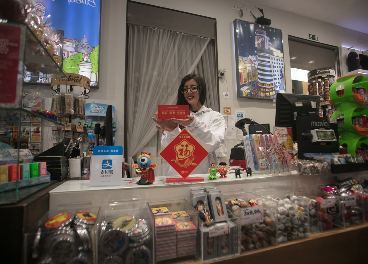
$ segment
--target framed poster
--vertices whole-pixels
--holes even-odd
[[[90,79],[90,87],[98,87],[99,60],[100,20],[101,0],[87,0],[83,1],[75,0],[31,0],[34,6],[34,11],[38,16],[47,18],[46,23],[50,22],[52,27],[62,36],[63,55],[62,68],[65,73],[73,73],[85,76]],[[51,77],[46,74],[35,72],[29,72],[25,68],[25,82],[36,83],[51,83]]]
[[[238,70],[236,75],[237,85],[237,98],[243,98],[276,99],[276,93],[281,92],[285,92],[284,63],[283,47],[282,34],[281,30],[261,25],[240,20],[234,20],[235,55],[236,67]]]

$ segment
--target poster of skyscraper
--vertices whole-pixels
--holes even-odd
[[[43,18],[44,21],[63,35],[62,52],[63,57],[62,68],[64,72],[79,74],[90,78],[90,86],[98,86],[99,60],[100,17],[101,4],[101,0],[31,0],[33,4],[35,14]],[[51,83],[51,77],[46,74],[30,72],[25,71],[25,81],[35,83]]]
[[[237,98],[243,98],[276,99],[276,93],[281,92],[285,92],[284,63],[282,34],[281,30],[258,24],[235,19],[234,24],[235,50],[235,57],[237,69],[236,75],[237,85]]]

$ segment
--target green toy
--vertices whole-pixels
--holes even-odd
[[[216,164],[212,163],[209,165],[211,166],[208,170],[208,172],[211,174],[207,177],[209,177],[209,180],[215,180],[219,177],[215,174],[217,173],[217,169]]]
[[[330,87],[330,100],[337,110],[333,113],[331,118],[336,118],[338,121],[339,145],[342,146],[343,144],[347,146],[347,153],[356,156],[356,149],[360,147],[362,143],[368,144],[368,128],[360,127],[353,124],[353,118],[362,115],[368,116],[368,96],[367,92],[368,84],[368,78],[361,74],[354,74],[338,78],[337,81]]]

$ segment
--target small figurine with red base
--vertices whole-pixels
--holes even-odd
[[[227,178],[226,173],[227,175],[227,170],[226,166],[227,166],[226,162],[220,162],[217,171],[218,172],[220,173],[220,178]]]
[[[158,165],[156,164],[151,164],[152,162],[151,156],[145,151],[143,151],[140,156],[138,156],[137,164],[132,164],[132,167],[136,169],[136,172],[140,175],[141,179],[136,183],[140,185],[145,185],[152,184],[155,180],[153,167],[154,168]]]

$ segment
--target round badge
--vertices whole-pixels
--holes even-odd
[[[62,227],[69,224],[72,220],[72,214],[70,213],[61,213],[57,215],[56,215],[48,220],[45,224],[45,227],[48,228],[57,228]]]
[[[94,224],[97,218],[97,216],[87,211],[78,211],[76,214],[75,221],[76,223],[80,222],[84,224]]]
[[[102,262],[102,264],[123,264],[123,259],[121,257],[117,256],[109,256],[105,258]]]
[[[84,253],[80,253],[80,254],[73,258],[65,264],[91,264],[93,263],[89,257]]]
[[[83,245],[83,251],[89,251],[92,247],[92,245],[90,237],[87,229],[77,227],[75,229],[81,240]]]
[[[129,242],[128,237],[126,233],[119,229],[110,229],[103,234],[101,238],[100,245],[102,252],[107,255],[121,255],[125,250],[128,246]]]
[[[136,263],[147,264],[151,263],[152,259],[151,261],[152,256],[151,255],[151,251],[145,246],[142,246],[138,247],[134,247],[129,249],[126,254],[125,261],[126,264],[134,264]]]
[[[119,229],[128,233],[133,231],[134,230],[138,227],[138,224],[136,218],[133,216],[123,216],[114,221],[113,228],[115,228]]]
[[[54,235],[50,237],[47,244],[48,246],[47,252],[49,253],[53,261],[58,262],[65,262],[69,260],[76,255],[77,251],[75,243],[75,240],[73,235],[69,233],[55,233]]]
[[[142,236],[146,235],[149,231],[149,228],[147,223],[145,219],[138,219],[138,227],[127,235],[129,235],[129,237]]]

